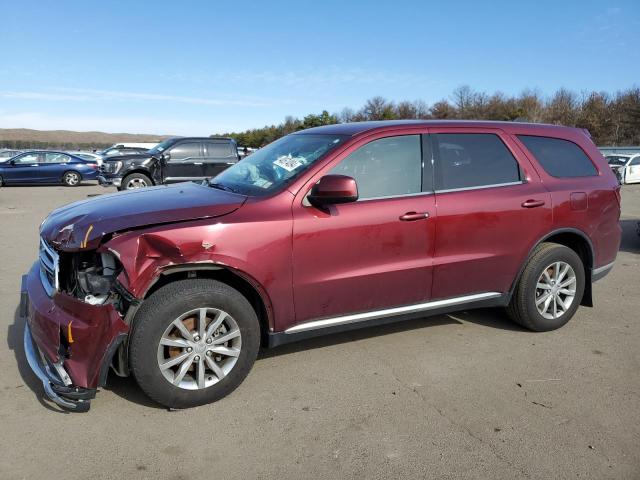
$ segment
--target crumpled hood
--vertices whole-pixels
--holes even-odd
[[[41,227],[41,235],[50,243],[63,250],[93,249],[98,247],[101,239],[104,235],[130,229],[160,224],[217,217],[233,212],[247,200],[245,196],[212,188],[204,185],[189,182],[165,186],[152,187],[99,196],[70,204],[55,210],[46,218]]]

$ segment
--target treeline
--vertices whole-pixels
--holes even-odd
[[[567,125],[588,129],[595,143],[600,146],[640,145],[640,88],[634,87],[612,94],[605,92],[583,92],[579,94],[563,88],[548,98],[533,90],[527,90],[516,96],[510,96],[499,92],[491,94],[475,91],[466,85],[455,90],[449,99],[444,99],[430,105],[421,100],[393,102],[381,97],[372,97],[358,110],[347,108],[338,113],[331,114],[326,110],[319,114],[310,114],[301,119],[288,116],[281,124],[243,131],[223,134],[234,138],[240,146],[261,147],[282,136],[300,130],[316,126],[355,121],[400,119],[456,119],[518,121]]]
[[[110,147],[113,143],[88,143],[66,142],[47,141],[47,142],[40,141],[20,140],[0,140],[0,148],[4,148],[22,150],[55,150],[76,151],[80,150],[84,151],[101,150]]]

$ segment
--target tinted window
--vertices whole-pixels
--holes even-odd
[[[67,155],[59,153],[46,153],[45,156],[45,163],[66,163],[70,161],[70,157]]]
[[[385,138],[373,141],[361,147],[339,163],[330,173],[351,176],[356,180],[360,199],[395,196],[421,192],[421,178],[422,164],[421,141],[420,135],[410,135]]]
[[[633,166],[640,165],[640,156],[636,157],[629,163],[629,166]]]
[[[497,135],[491,134],[455,134],[435,134],[431,135],[436,163],[435,176],[436,190],[445,190],[478,187],[511,183],[520,181],[520,172],[518,163],[511,153]]]
[[[569,141],[555,138],[534,136],[517,135],[520,140],[535,157],[542,166],[546,172],[555,177],[576,177],[593,176],[599,174],[591,161],[580,147],[574,143]]]
[[[232,155],[231,144],[227,142],[213,142],[209,143],[205,143],[206,148],[208,157],[228,157]]]
[[[22,156],[16,158],[15,161],[18,164],[34,164],[39,162],[39,154],[35,153],[31,153],[33,154],[26,154]]]
[[[200,144],[196,142],[191,143],[181,143],[173,147],[170,151],[171,161],[178,161],[194,157],[200,157]]]

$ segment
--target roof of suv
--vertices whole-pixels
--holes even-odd
[[[178,137],[170,137],[165,140],[171,140],[175,141],[180,140],[196,140],[200,141],[205,140],[217,140],[228,141],[233,140],[232,138],[228,137],[220,137],[216,136],[212,137],[182,137],[176,136]]]
[[[296,133],[299,134],[316,133],[329,134],[340,134],[352,136],[358,135],[366,132],[384,128],[413,126],[436,127],[444,126],[455,127],[500,128],[506,130],[511,130],[517,127],[519,131],[525,129],[531,133],[536,132],[542,133],[551,130],[557,131],[564,129],[574,131],[583,131],[581,129],[556,125],[521,122],[491,121],[459,120],[390,120],[386,121],[371,121],[336,124],[310,128]]]

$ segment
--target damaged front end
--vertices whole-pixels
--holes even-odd
[[[116,281],[122,267],[115,256],[102,247],[95,250],[67,251],[56,249],[42,238],[39,260],[23,278],[23,310],[27,317],[25,332],[25,350],[30,366],[43,383],[47,395],[59,405],[76,410],[86,410],[97,389],[105,384],[109,366],[118,359],[116,352],[127,336],[129,328],[124,319],[126,313],[137,301]]]

